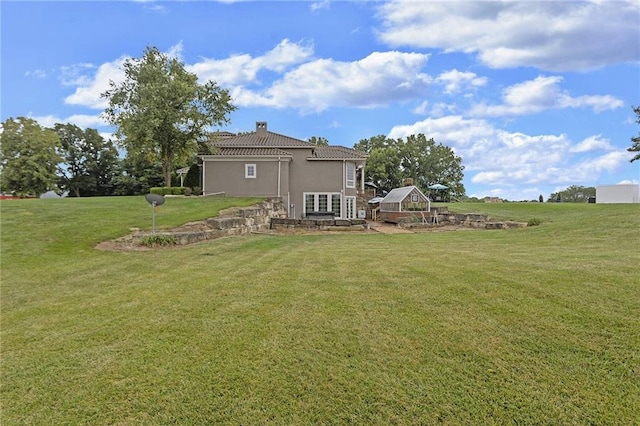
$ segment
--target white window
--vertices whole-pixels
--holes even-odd
[[[355,163],[351,163],[349,162],[347,163],[346,164],[346,187],[349,188],[355,188]]]
[[[256,178],[256,164],[245,164],[245,178]]]
[[[305,207],[305,217],[308,213],[317,212],[333,212],[336,218],[341,217],[341,197],[340,193],[304,193]]]

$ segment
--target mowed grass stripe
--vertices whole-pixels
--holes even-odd
[[[68,206],[80,226],[73,238],[65,237],[70,224],[58,223],[66,205],[59,202],[47,219],[48,204],[2,204],[2,424],[154,424],[251,423],[304,424],[558,423],[631,424],[638,418],[639,310],[637,270],[638,212],[636,206],[560,206],[556,205],[450,206],[468,211],[481,208],[498,217],[523,220],[540,216],[542,225],[521,230],[375,235],[249,236],[217,240],[185,248],[131,253],[98,252],[92,248],[97,235],[121,236],[135,220],[140,199],[124,203],[102,232],[94,222],[102,214],[101,203],[113,200],[95,199]],[[36,240],[47,233],[45,222],[59,246],[45,240],[36,261],[18,246],[13,228]],[[29,212],[35,207],[45,216],[40,224],[26,224],[21,217],[4,220],[14,210]],[[181,210],[194,221],[190,205],[171,199],[177,224]],[[27,270],[35,265],[51,273],[37,274]]]

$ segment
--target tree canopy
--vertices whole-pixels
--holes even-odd
[[[573,185],[564,190],[553,193],[549,196],[548,201],[577,202],[575,203],[583,202],[587,202],[590,197],[596,197],[596,187],[588,187]]]
[[[632,144],[632,146],[627,149],[630,152],[637,152],[637,153],[630,161],[632,162],[638,160],[640,160],[640,131],[638,135],[639,136],[633,137],[631,138]],[[633,109],[636,115],[636,121],[639,125],[640,123],[640,106],[636,107],[633,108]]]
[[[37,195],[56,188],[58,165],[62,160],[57,151],[60,146],[60,140],[57,134],[51,129],[41,127],[35,120],[19,116],[17,119],[11,118],[2,123],[2,132],[0,136],[0,160],[1,170],[0,181],[3,191],[15,193],[21,195]]]
[[[329,141],[325,138],[323,137],[313,136],[309,138],[308,142],[313,144],[317,146],[327,146],[329,145]]]
[[[213,80],[199,85],[197,76],[187,71],[183,63],[175,58],[171,58],[154,47],[147,47],[142,58],[127,59],[124,64],[125,79],[120,85],[110,81],[110,88],[102,95],[110,102],[104,114],[109,123],[116,126],[116,133],[128,155],[144,156],[150,161],[157,161],[161,163],[165,186],[170,186],[174,162],[183,162],[197,152],[198,141],[206,136],[207,127],[229,123],[228,114],[234,110],[228,90],[220,88]]]
[[[107,141],[94,129],[89,128],[84,130],[73,124],[55,124],[55,130],[60,139],[63,165],[60,170],[59,188],[68,190],[77,197],[84,196],[109,195],[112,182],[118,171],[118,152],[111,141]]]
[[[369,154],[365,170],[366,180],[373,182],[379,189],[387,191],[403,185],[405,179],[411,178],[415,185],[426,191],[432,184],[441,184],[447,186],[446,194],[450,197],[461,197],[466,193],[462,182],[464,166],[460,157],[456,156],[452,149],[427,138],[424,134],[409,135],[406,139],[391,139],[381,135],[359,141],[354,148]]]

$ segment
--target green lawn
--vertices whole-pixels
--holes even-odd
[[[640,401],[640,205],[552,204],[451,204],[452,211],[485,213],[497,218],[527,221],[536,217],[542,224],[524,229],[441,233],[249,236],[227,238],[180,248],[135,252],[104,252],[93,249],[97,242],[127,234],[132,227],[151,228],[151,209],[142,197],[2,201],[1,208],[1,424],[101,425],[128,424],[578,424],[608,425],[639,424]],[[156,210],[156,226],[160,228],[209,217],[233,203],[249,204],[252,200],[204,198],[172,198]]]

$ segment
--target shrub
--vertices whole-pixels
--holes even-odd
[[[184,195],[187,188],[183,187],[154,187],[150,189],[150,193],[154,194],[163,195]]]
[[[190,166],[189,170],[186,175],[184,181],[184,185],[187,187],[193,188],[200,185],[200,169],[196,163]]]
[[[540,225],[541,221],[540,219],[536,218],[531,218],[527,223],[528,226],[535,226]]]
[[[178,243],[173,235],[161,234],[154,234],[152,235],[145,236],[141,238],[140,243],[142,245],[152,247],[174,245]]]

